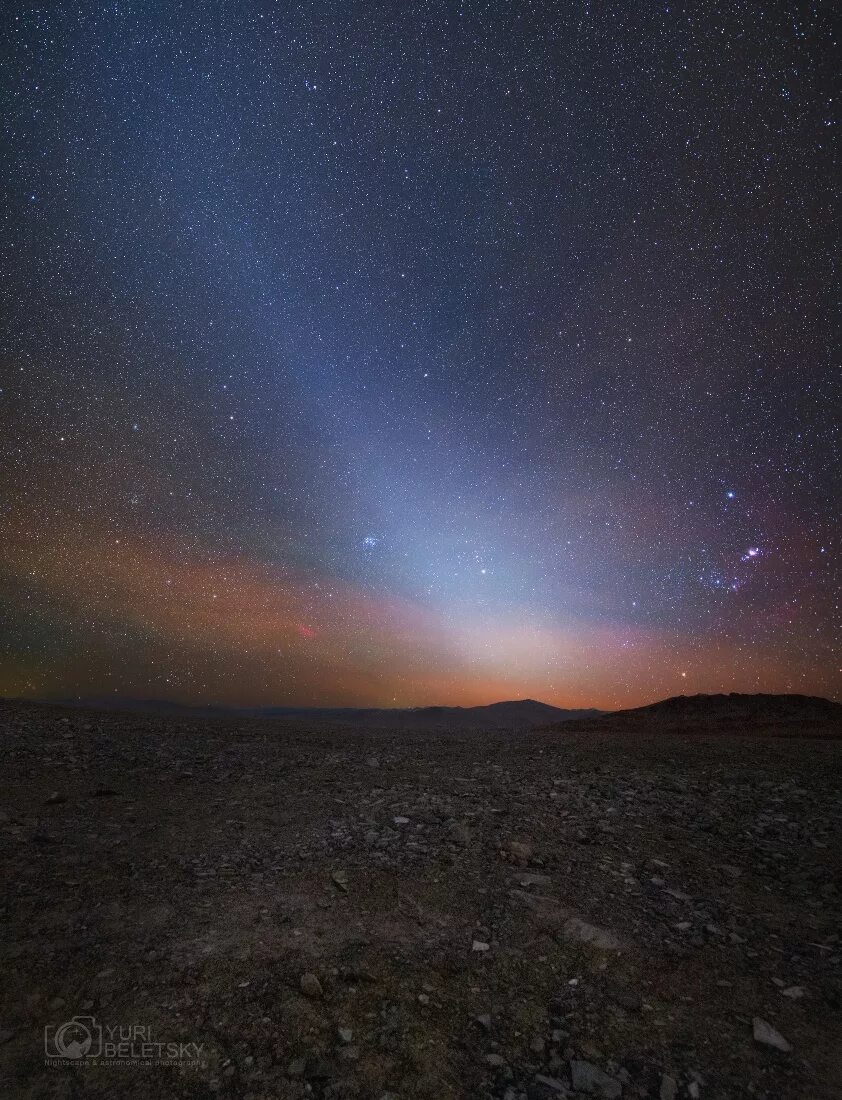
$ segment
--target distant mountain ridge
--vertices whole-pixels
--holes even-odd
[[[792,694],[754,694],[732,693],[673,697],[635,708],[605,713],[589,721],[551,724],[548,729],[574,733],[593,734],[626,732],[630,734],[651,733],[659,736],[686,735],[746,736],[800,738],[842,738],[842,704],[825,698]]]
[[[242,719],[260,718],[341,725],[356,728],[432,731],[563,729],[576,732],[650,728],[653,732],[672,733],[677,732],[734,734],[777,733],[783,736],[842,736],[842,703],[819,697],[791,694],[729,694],[679,695],[639,707],[610,712],[593,708],[563,709],[531,699],[503,701],[476,707],[438,706],[407,708],[302,707],[288,706],[240,708],[211,705],[191,705],[164,700],[108,697],[44,700],[59,706],[199,718]]]
[[[433,729],[521,729],[598,717],[605,712],[593,708],[575,709],[558,708],[532,699],[504,701],[476,707],[434,706],[410,708],[299,707],[277,706],[254,708],[238,708],[213,705],[197,706],[155,699],[113,698],[87,698],[54,700],[62,705],[159,714],[201,715],[227,717],[259,717],[331,723],[372,728]]]
[[[530,728],[551,723],[598,717],[602,712],[593,708],[570,710],[558,708],[533,699],[499,702],[483,706],[467,707],[432,706],[406,709],[373,708],[367,709],[345,708],[307,709],[289,708],[267,708],[261,713],[273,717],[310,718],[364,726],[393,726],[402,728],[425,729],[437,728],[482,729]]]
[[[744,693],[680,695],[640,707],[615,712],[615,718],[634,717],[694,720],[721,719],[746,719],[797,720],[801,719],[842,720],[842,704],[824,698],[797,694]]]

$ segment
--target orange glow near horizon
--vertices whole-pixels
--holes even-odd
[[[476,705],[529,696],[558,706],[613,708],[638,705],[672,694],[725,690],[803,690],[803,683],[794,684],[792,663],[754,649],[750,653],[627,624],[538,623],[527,612],[442,614],[405,598],[385,598],[339,580],[318,579],[237,556],[211,556],[179,541],[67,529],[56,539],[17,538],[12,555],[20,582],[28,585],[43,604],[68,623],[68,646],[51,668],[23,667],[6,674],[11,693],[34,697],[83,696],[161,698],[179,702],[242,706],[281,705],[367,706]]]

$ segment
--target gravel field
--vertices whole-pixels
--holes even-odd
[[[5,765],[0,783],[0,848],[3,863],[0,1093],[4,1097],[210,1097],[406,1100],[600,1098],[822,1100],[842,1096],[842,954],[840,910],[842,855],[842,739],[769,736],[762,727],[727,736],[580,722],[551,731],[433,732],[331,728],[283,722],[101,713],[3,702],[0,714]]]

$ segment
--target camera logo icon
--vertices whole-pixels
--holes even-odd
[[[81,1060],[100,1056],[102,1049],[102,1028],[93,1017],[75,1016],[59,1026],[47,1025],[44,1032],[45,1054],[49,1058]]]

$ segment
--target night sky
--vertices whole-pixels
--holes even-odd
[[[682,692],[791,691],[840,696],[838,530],[838,374],[834,357],[832,5],[803,3],[261,2],[240,1],[63,3],[5,5],[2,15],[2,157],[0,433],[0,695],[145,697],[238,704],[464,705],[531,696],[559,705],[629,706]]]

